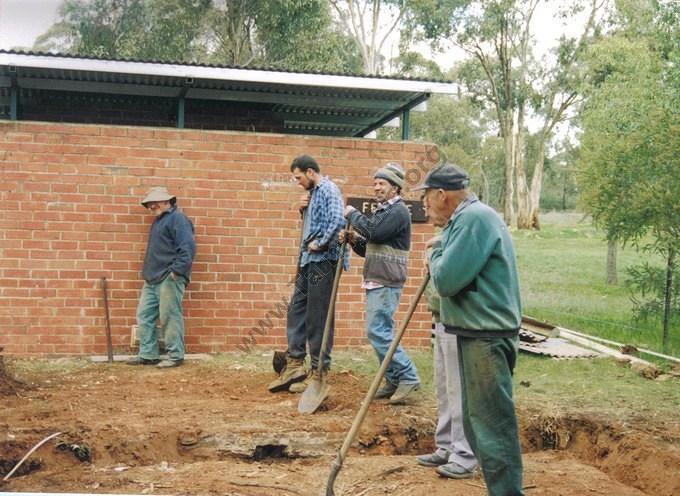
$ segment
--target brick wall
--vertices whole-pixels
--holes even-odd
[[[290,180],[289,164],[298,153],[310,153],[339,185],[345,196],[371,196],[371,173],[386,160],[400,160],[410,172],[407,179],[415,183],[431,164],[426,155],[436,155],[431,145],[288,135],[6,121],[0,123],[0,344],[7,353],[28,356],[103,354],[106,349],[104,306],[100,278],[107,277],[114,350],[127,351],[141,284],[140,272],[151,217],[138,203],[151,185],[166,185],[178,198],[178,205],[195,223],[198,250],[192,280],[185,295],[186,337],[188,352],[212,352],[232,350],[254,338],[257,345],[285,349],[285,320],[280,303],[289,300],[301,222],[293,206],[302,190]],[[342,276],[336,315],[336,345],[343,347],[365,345],[361,283],[362,258],[352,256],[352,270]],[[409,281],[397,316],[400,320],[420,280],[422,249],[433,230],[429,225],[415,224]],[[422,347],[429,345],[430,318],[424,304],[420,304],[404,344]]]

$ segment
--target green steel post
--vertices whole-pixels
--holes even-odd
[[[177,127],[181,129],[185,128],[184,127],[185,109],[185,99],[183,96],[179,98],[178,103],[178,104]]]
[[[18,120],[18,88],[13,85],[10,89],[10,119],[14,121]]]
[[[409,140],[410,130],[410,114],[409,110],[405,110],[402,115],[402,141],[406,141]]]

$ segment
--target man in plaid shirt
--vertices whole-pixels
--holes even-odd
[[[285,391],[300,392],[305,391],[307,374],[305,367],[306,346],[308,342],[311,359],[311,369],[318,374],[318,361],[325,324],[333,286],[333,280],[340,253],[338,234],[345,224],[343,213],[344,204],[340,189],[329,179],[321,175],[318,163],[310,155],[301,155],[292,162],[290,169],[298,183],[306,190],[300,200],[300,210],[303,214],[304,223],[302,242],[300,248],[298,274],[292,301],[288,308],[287,323],[287,365],[276,380],[268,385],[271,392]],[[330,367],[330,353],[333,341],[333,324],[331,324],[328,343],[321,365],[327,371]]]

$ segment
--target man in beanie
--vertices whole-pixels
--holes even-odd
[[[185,352],[184,337],[184,322],[182,310],[182,301],[185,289],[190,279],[191,269],[196,250],[193,223],[176,208],[176,197],[170,194],[166,187],[153,187],[141,202],[155,217],[151,227],[143,267],[144,284],[137,310],[137,318],[140,344],[138,356],[128,361],[128,365],[155,365],[161,368],[175,367],[182,364]],[[158,320],[164,336],[168,359],[160,361],[156,324]]]
[[[522,463],[517,422],[512,394],[512,375],[517,357],[521,310],[519,286],[513,242],[506,225],[495,211],[483,203],[468,189],[469,177],[465,171],[451,164],[443,164],[428,172],[423,184],[413,190],[424,190],[423,199],[429,220],[436,226],[444,228],[441,235],[425,243],[431,250],[428,263],[433,285],[440,297],[439,312],[444,331],[457,337],[462,400],[464,433],[481,467],[489,495],[495,496],[522,496]],[[449,463],[438,468],[445,468],[447,477],[461,478],[469,475],[466,467]]]
[[[373,188],[378,207],[372,216],[365,216],[351,206],[346,206],[344,214],[354,231],[342,232],[341,241],[346,236],[354,251],[365,259],[362,285],[366,293],[366,329],[368,339],[374,349],[378,359],[381,364],[394,338],[394,315],[397,309],[407,273],[408,254],[410,249],[411,225],[410,214],[400,194],[404,184],[404,171],[398,163],[387,163],[374,174]],[[414,392],[419,389],[420,381],[414,364],[400,345],[396,351],[386,371],[386,382],[376,394],[376,399],[388,399],[393,404],[402,404]]]
[[[333,339],[333,322],[330,327],[327,347],[323,355],[322,363],[318,363],[326,320],[332,292],[334,276],[341,251],[337,236],[345,223],[343,216],[344,201],[337,185],[320,173],[320,167],[314,158],[308,155],[301,155],[293,160],[290,169],[297,182],[305,191],[300,198],[299,211],[303,213],[303,232],[298,261],[298,269],[293,296],[287,312],[287,334],[288,346],[285,366],[276,379],[267,386],[272,393],[284,391],[300,393],[306,389],[308,373],[304,366],[308,345],[313,377],[319,374],[319,367],[330,368]]]

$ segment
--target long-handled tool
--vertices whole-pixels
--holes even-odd
[[[421,297],[429,283],[430,277],[429,272],[425,277],[412,301],[405,317],[389,348],[375,377],[365,397],[349,431],[339,451],[331,469],[327,483],[325,496],[334,496],[334,492],[333,488],[336,477],[341,469],[348,450],[358,431],[367,413],[371,402],[381,382],[414,312]]]
[[[330,333],[330,328],[333,321],[335,305],[340,278],[348,236],[346,235],[340,249],[339,256],[334,278],[332,291],[324,328],[321,346],[317,363],[317,370],[318,374],[313,376],[307,387],[302,394],[298,406],[299,413],[313,413],[321,404],[328,395],[330,388],[326,381],[323,364],[323,359],[327,346]],[[346,229],[349,231],[349,224]]]
[[[106,276],[101,278],[101,279],[106,320],[106,327],[107,349],[108,362],[113,364],[113,358],[112,341],[111,332],[110,317],[108,301],[108,292]]]

